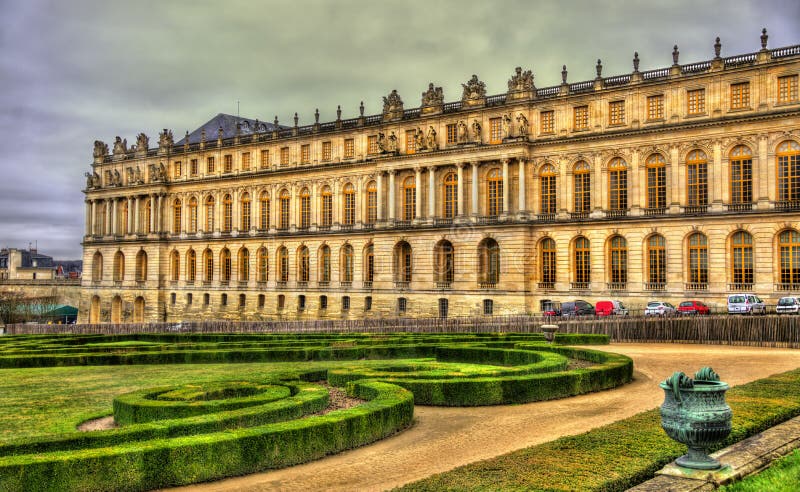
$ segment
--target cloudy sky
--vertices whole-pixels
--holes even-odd
[[[79,258],[84,227],[83,173],[90,168],[93,140],[112,142],[117,134],[132,143],[140,130],[148,134],[153,145],[161,128],[172,128],[177,138],[221,112],[234,114],[240,100],[242,116],[271,121],[276,114],[284,124],[298,111],[301,125],[313,122],[314,109],[319,107],[322,122],[334,119],[336,106],[341,104],[344,118],[357,116],[359,101],[365,101],[367,115],[380,111],[382,96],[397,88],[407,107],[415,107],[429,81],[444,88],[446,102],[460,98],[460,85],[474,73],[486,82],[490,95],[506,91],[506,81],[517,65],[534,71],[537,88],[559,84],[562,63],[568,66],[570,82],[592,79],[597,58],[603,59],[604,75],[629,73],[634,50],[639,52],[642,70],[670,66],[672,45],[679,45],[681,64],[713,58],[714,37],[721,36],[724,56],[757,51],[761,27],[768,27],[770,48],[800,44],[800,0],[735,1],[675,0],[661,2],[637,1],[383,1],[166,1],[0,0],[0,246],[23,247],[36,240],[41,251],[61,259]]]

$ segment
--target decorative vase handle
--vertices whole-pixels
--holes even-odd
[[[671,377],[666,380],[666,384],[672,389],[675,399],[679,405],[683,404],[680,388],[689,388],[693,387],[693,381],[682,372],[676,371]]]

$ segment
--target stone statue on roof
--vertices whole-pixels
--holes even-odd
[[[147,151],[149,147],[149,137],[143,133],[139,133],[137,136],[136,150],[141,151]]]
[[[531,69],[523,72],[521,67],[516,67],[515,72],[508,81],[508,92],[521,92],[532,91],[534,87],[533,81],[534,79]]]
[[[98,158],[104,157],[108,155],[109,149],[107,144],[98,140],[94,140],[94,146],[93,157]]]
[[[115,155],[124,154],[128,152],[127,141],[126,139],[122,140],[120,136],[116,136],[113,149],[113,154]]]
[[[391,113],[398,111],[403,111],[403,102],[396,90],[392,90],[392,91],[388,96],[384,96],[383,99],[384,104],[383,111],[384,114]]]
[[[484,82],[480,81],[477,76],[473,74],[470,80],[466,84],[462,84],[463,90],[462,97],[462,101],[472,101],[486,97],[486,87]]]
[[[438,106],[442,105],[444,100],[443,91],[442,87],[434,87],[434,83],[429,83],[429,87],[427,91],[422,93],[422,99],[421,104],[423,107]]]

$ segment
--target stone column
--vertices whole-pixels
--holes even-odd
[[[237,190],[233,190],[231,194],[231,205],[232,209],[231,214],[231,231],[239,231],[240,221],[240,205],[239,198],[240,194]]]
[[[364,219],[361,214],[363,209],[362,205],[364,184],[364,178],[362,177],[357,179],[355,184],[356,190],[354,205],[354,223],[363,223]]]
[[[315,182],[311,185],[310,192],[311,193],[310,200],[310,224],[318,225],[318,215],[319,195],[318,197],[320,191],[319,184]]]
[[[713,166],[709,169],[708,178],[711,207],[711,211],[721,211],[724,209],[722,199],[722,180],[723,182],[721,145],[718,141],[713,143]]]
[[[127,197],[127,210],[128,216],[127,220],[128,226],[125,234],[133,234],[135,230],[134,214],[135,210],[134,205],[134,201],[132,197]]]
[[[598,211],[602,210],[607,206],[608,200],[608,186],[607,179],[604,180],[605,175],[602,171],[602,156],[599,154],[595,154],[593,172],[591,187],[591,201],[593,210]]]
[[[339,179],[335,179],[333,183],[332,188],[332,198],[331,196],[332,204],[331,208],[332,214],[332,224],[341,224],[341,216],[342,216],[340,208],[342,201],[340,195],[342,187],[340,185]]]
[[[464,162],[460,162],[456,164],[457,168],[457,215],[461,218],[464,214],[464,210],[463,179],[464,179],[463,174]]]
[[[106,206],[104,222],[103,233],[105,235],[111,235],[112,213],[112,201],[110,198],[106,200]]]
[[[223,210],[224,206],[223,202],[224,192],[217,192],[215,195],[214,220],[214,231],[210,231],[216,233],[222,230],[223,214]]]
[[[288,224],[290,228],[294,228],[299,223],[298,219],[299,213],[299,206],[298,191],[297,186],[293,184],[291,187],[290,194],[289,222]],[[335,213],[335,207],[334,209],[334,215]]]
[[[768,137],[765,135],[758,135],[758,144],[757,155],[753,160],[753,198],[758,200],[758,209],[764,209],[769,208],[770,193],[774,193],[775,186],[770,186],[770,174],[774,177],[776,173],[769,173],[768,154]],[[772,199],[777,200],[777,195]]]
[[[85,200],[86,209],[85,214],[85,235],[88,236],[92,234],[92,220],[93,200]]]
[[[134,198],[134,222],[132,230],[134,234],[138,234],[141,230],[139,222],[140,199],[139,195]]]
[[[162,232],[163,226],[163,216],[164,194],[158,194],[157,199],[157,210],[155,216],[155,232],[158,233]]]
[[[388,216],[389,221],[392,222],[395,220],[396,209],[395,202],[395,195],[396,191],[395,182],[395,175],[397,171],[393,170],[388,171],[389,175],[389,183]]]
[[[471,177],[472,181],[471,186],[471,212],[472,216],[477,217],[480,212],[478,197],[478,180],[479,182],[478,172],[479,162],[474,160],[471,164],[472,168]]]
[[[436,214],[435,203],[436,189],[435,178],[435,174],[436,166],[430,166],[427,168],[429,174],[428,199],[428,218],[432,221]]]
[[[98,234],[97,229],[97,199],[92,199],[94,200],[90,200],[91,204],[91,234],[96,235]]]
[[[119,220],[118,215],[118,200],[114,197],[111,201],[111,224],[110,222],[111,230],[111,235],[117,236],[117,233]]]
[[[510,212],[509,187],[510,189],[509,170],[509,159],[502,159],[502,168],[503,195],[502,199],[503,207],[502,215],[508,215]]]
[[[422,181],[421,174],[422,170],[419,166],[414,169],[415,173],[415,220],[420,220],[422,217]]]
[[[383,205],[383,173],[378,171],[377,178],[377,193],[376,202],[377,222],[382,222],[384,214],[383,213],[384,206]]]
[[[518,183],[519,187],[518,192],[518,207],[519,215],[523,216],[527,215],[526,192],[527,185],[526,176],[526,158],[518,158],[519,172]]]
[[[676,144],[670,147],[670,160],[669,165],[672,178],[671,186],[667,189],[670,197],[670,213],[679,213],[680,210],[681,200],[680,194],[682,185],[684,187],[684,181],[680,179],[679,148]]]

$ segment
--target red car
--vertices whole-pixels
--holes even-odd
[[[679,314],[695,314],[706,315],[710,314],[710,310],[708,306],[703,303],[703,302],[695,300],[690,300],[688,301],[684,301],[680,303],[677,309]]]

